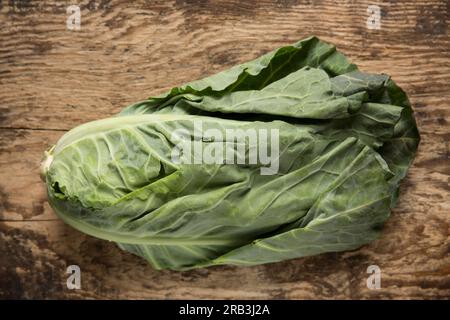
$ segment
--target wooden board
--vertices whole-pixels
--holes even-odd
[[[0,1],[0,215],[0,298],[123,298],[330,299],[411,299],[450,298],[450,65],[449,2],[445,0],[417,1],[376,1],[381,8],[381,29],[373,30],[366,27],[368,1],[297,1],[293,0],[263,1],[214,0],[146,1],[102,1],[79,1],[81,12],[81,31],[71,31],[66,28],[67,8],[74,1]],[[46,201],[45,187],[38,176],[41,155],[67,130],[81,123],[110,116],[128,104],[162,92],[173,86],[208,75],[256,57],[276,47],[294,42],[312,34],[335,44],[364,71],[387,73],[407,91],[414,107],[422,139],[417,157],[401,187],[401,197],[380,239],[356,251],[328,254],[255,267],[222,266],[185,272],[155,271],[142,260],[117,248],[114,244],[84,235],[62,223],[54,214]],[[69,291],[66,286],[66,267],[73,264],[80,265],[82,289]],[[381,289],[371,290],[366,287],[368,265],[378,265],[381,269]]]

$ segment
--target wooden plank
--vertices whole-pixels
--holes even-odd
[[[422,144],[414,165],[402,186],[399,204],[386,226],[380,239],[362,249],[347,253],[331,254],[248,268],[220,267],[179,273],[167,271],[159,272],[153,270],[143,260],[120,250],[113,244],[87,236],[63,224],[54,214],[45,201],[45,187],[39,180],[38,167],[41,152],[60,137],[61,132],[34,130],[9,130],[2,130],[0,141],[0,189],[3,193],[0,228],[0,256],[7,257],[6,264],[0,267],[0,296],[33,298],[117,298],[121,297],[138,298],[290,298],[296,299],[313,298],[448,298],[450,291],[450,261],[449,250],[450,192],[449,181],[450,171],[446,162],[449,134],[426,130],[422,131]],[[77,264],[82,268],[83,289],[72,291],[65,288],[66,267],[71,264]],[[374,263],[382,268],[382,289],[372,291],[366,288],[366,267]],[[431,119],[431,115],[424,112],[423,119]]]
[[[25,2],[0,2],[0,109],[0,250],[0,298],[237,298],[262,299],[381,298],[385,299],[428,298],[450,298],[450,146],[450,92],[448,88],[450,77],[450,38],[448,32],[448,3],[443,0],[382,2],[382,30],[366,29],[367,7],[372,1],[345,1],[338,4],[331,0],[309,3],[294,0],[267,1],[208,0],[162,1],[81,1],[82,17],[81,32],[68,31],[65,26],[67,1]],[[422,141],[413,166],[402,184],[400,199],[379,240],[352,252],[328,254],[249,268],[226,266],[182,272],[155,271],[143,260],[119,249],[114,244],[84,235],[62,223],[55,215],[46,201],[45,187],[38,176],[42,152],[56,142],[65,131],[78,124],[112,115],[125,105],[164,91],[175,85],[208,75],[257,56],[279,46],[294,42],[311,34],[315,34],[335,44],[365,71],[388,73],[407,91],[415,108]],[[66,266],[78,264],[82,272],[82,290],[66,289]],[[368,290],[366,268],[373,264],[380,266],[382,273],[381,290]]]
[[[288,44],[313,34],[333,43],[365,71],[388,73],[411,94],[447,94],[450,80],[450,39],[447,31],[446,0],[385,3],[381,5],[384,14],[380,30],[366,29],[367,9],[372,1],[345,2],[338,6],[334,1],[322,1],[317,4],[309,4],[298,1],[190,1],[155,1],[150,3],[137,1],[130,5],[127,1],[108,2],[92,1],[82,4],[81,31],[67,31],[65,23],[66,15],[65,10],[70,2],[34,2],[20,8],[5,5],[0,12],[1,30],[0,71],[0,127],[17,128],[46,128],[69,129],[81,123],[109,116],[127,105],[164,91],[172,87],[216,72],[256,57],[279,46]]]
[[[450,281],[449,270],[450,260],[448,254],[448,225],[443,224],[443,218],[433,213],[429,218],[397,212],[390,220],[381,239],[357,251],[338,254],[330,254],[253,267],[241,267],[223,266],[185,272],[155,271],[143,260],[119,249],[113,244],[86,236],[58,221],[35,222],[8,222],[0,224],[0,253],[8,258],[0,268],[0,296],[22,298],[181,298],[266,299],[271,298],[294,299],[341,299],[380,298],[384,299],[403,298],[448,298]],[[379,265],[382,272],[381,290],[369,290],[366,286],[366,267],[374,264]],[[73,263],[81,267],[81,290],[68,290],[65,285],[67,277],[66,268]]]

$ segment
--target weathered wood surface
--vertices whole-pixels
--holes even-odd
[[[298,299],[323,298],[400,298],[450,298],[450,292],[450,129],[450,63],[449,2],[445,0],[417,1],[377,1],[382,10],[381,30],[371,30],[366,28],[367,10],[372,1],[298,1],[292,0],[266,1],[209,0],[161,1],[81,1],[81,31],[69,31],[66,27],[66,9],[73,1],[0,1],[0,298],[275,298]],[[175,85],[208,75],[257,56],[281,45],[292,43],[312,34],[333,43],[364,70],[388,73],[407,91],[415,109],[422,140],[415,162],[402,184],[400,200],[378,241],[352,252],[329,254],[255,267],[217,267],[186,272],[155,271],[141,259],[120,250],[113,244],[81,234],[58,220],[46,201],[45,188],[37,174],[42,152],[56,142],[64,131],[84,122],[109,116],[128,104],[162,92]],[[82,289],[67,290],[65,268],[72,264],[80,265],[82,272]],[[374,263],[382,270],[381,290],[368,290],[366,268]]]

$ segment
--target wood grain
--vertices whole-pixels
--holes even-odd
[[[444,0],[420,1],[377,1],[382,10],[381,30],[366,29],[367,9],[372,1],[306,1],[284,0],[273,1],[201,0],[169,1],[79,1],[81,12],[81,31],[69,31],[66,27],[66,9],[73,1],[0,1],[0,218],[0,298],[121,298],[332,299],[446,299],[450,298],[450,95],[450,69],[449,2]],[[119,249],[113,244],[84,235],[62,223],[54,214],[46,201],[45,187],[38,175],[41,156],[66,130],[85,122],[110,116],[128,104],[162,92],[173,86],[202,77],[256,57],[279,46],[294,42],[312,34],[333,43],[364,71],[388,73],[406,90],[414,107],[422,139],[416,159],[401,187],[400,199],[379,240],[352,252],[334,253],[254,267],[223,266],[185,272],[155,271],[141,259]],[[66,286],[66,266],[78,264],[82,271],[82,289],[69,291]],[[382,270],[381,290],[369,290],[366,285],[367,266],[377,264]]]

